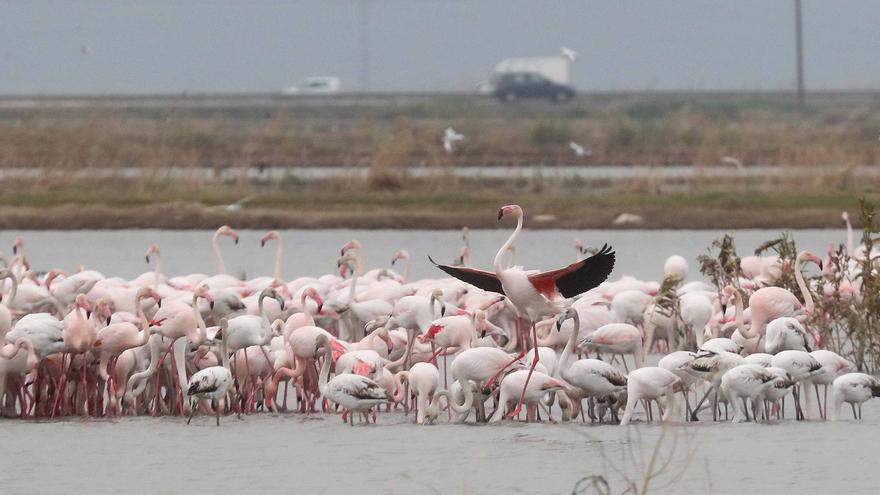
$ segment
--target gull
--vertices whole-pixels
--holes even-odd
[[[567,58],[570,62],[573,62],[577,60],[578,54],[577,52],[571,49],[564,46],[563,45],[560,49],[563,57]]]
[[[463,139],[464,139],[464,135],[457,133],[453,128],[449,127],[445,130],[443,138],[443,147],[447,153],[451,153],[454,148],[454,143]]]
[[[575,155],[579,157],[586,156],[591,156],[593,152],[589,149],[584,147],[573,141],[569,142],[569,146],[575,154]]]
[[[241,211],[245,204],[255,199],[258,195],[255,194],[244,197],[233,203],[224,205],[217,205],[213,208],[221,208],[227,211],[234,212]]]
[[[744,173],[745,171],[744,167],[741,161],[736,158],[729,156],[724,156],[721,160],[722,164],[727,164],[734,165],[740,173]]]

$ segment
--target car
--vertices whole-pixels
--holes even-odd
[[[282,94],[325,94],[338,93],[340,86],[340,80],[338,77],[326,76],[315,76],[304,79],[301,84],[283,89]]]
[[[545,98],[560,103],[567,101],[575,97],[575,92],[571,87],[553,81],[539,73],[531,72],[511,72],[497,75],[493,82],[493,96],[503,101],[512,101],[524,98]]]

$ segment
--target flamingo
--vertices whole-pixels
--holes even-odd
[[[209,286],[215,289],[221,289],[229,287],[237,287],[242,285],[242,281],[226,273],[226,267],[219,246],[219,236],[226,236],[232,238],[236,246],[239,241],[239,236],[237,232],[228,225],[224,225],[216,230],[212,237],[212,250],[216,265],[217,271],[217,275],[204,279],[201,283]]]
[[[633,354],[636,368],[640,368],[643,364],[643,339],[642,332],[633,325],[622,323],[612,323],[603,326],[581,339],[578,348],[587,349],[620,355],[626,369],[626,363],[623,354]]]
[[[856,367],[852,362],[832,351],[823,349],[811,351],[810,355],[820,363],[821,367],[819,371],[810,378],[810,382],[814,385],[818,400],[818,385],[824,385],[824,397],[820,408],[820,412],[823,419],[827,418],[827,394],[828,388],[838,376],[855,371]],[[814,419],[812,407],[812,402],[807,402],[806,412],[809,419]]]
[[[406,379],[409,384],[411,392],[416,395],[416,424],[423,424],[434,420],[431,416],[431,405],[438,402],[438,398],[437,393],[440,388],[440,378],[439,371],[433,364],[427,363],[416,363],[408,370],[401,371],[397,373],[398,380]],[[402,389],[402,383],[398,382]]]
[[[161,298],[156,291],[148,287],[143,287],[137,293],[135,299],[135,306],[139,323],[138,325],[128,322],[113,323],[99,330],[96,335],[93,345],[100,355],[99,372],[101,378],[107,381],[111,405],[116,405],[119,394],[114,380],[115,374],[107,367],[115,368],[115,362],[110,363],[127,350],[146,345],[150,335],[150,329],[140,301],[147,298],[153,298],[157,304],[161,304]]]
[[[572,399],[577,399],[577,407],[571,409],[570,418],[574,415],[579,407],[580,401],[585,397],[601,397],[617,392],[626,386],[627,381],[626,377],[622,375],[610,364],[596,359],[589,359],[571,360],[578,334],[577,330],[580,326],[580,317],[576,309],[570,308],[557,320],[556,327],[559,332],[564,322],[569,319],[573,320],[575,330],[571,334],[561,355],[555,376],[561,377],[569,386],[566,393]],[[594,417],[591,409],[590,416]]]
[[[808,352],[812,352],[812,348],[811,340],[803,326],[796,318],[790,317],[781,317],[775,319],[767,324],[766,329],[764,347],[765,351],[769,354],[775,354],[783,350],[799,350]]]
[[[805,351],[795,350],[785,350],[774,355],[771,361],[772,365],[786,370],[792,378],[795,383],[804,382],[821,371],[822,365],[811,355]],[[797,420],[804,419],[804,415],[801,406],[798,392],[794,389],[794,396]],[[805,385],[805,390],[808,394],[807,401],[810,401],[809,394],[810,388]]]
[[[674,387],[680,382],[680,378],[674,373],[663,368],[655,367],[642,367],[629,372],[627,383],[627,401],[624,414],[619,425],[624,426],[630,424],[636,403],[641,400],[659,400],[665,397],[667,408],[661,419],[665,421],[672,417],[674,402]],[[648,403],[648,418],[651,419],[650,408],[650,403]]]
[[[219,333],[220,345],[221,365],[204,368],[192,375],[187,385],[187,395],[193,398],[187,422],[188,426],[196,409],[196,401],[210,399],[216,415],[216,426],[220,427],[220,409],[218,400],[226,397],[234,382],[230,369],[228,352],[226,342],[228,323],[224,318],[220,324],[221,329]]]
[[[752,401],[753,420],[757,422],[757,409],[758,399],[771,387],[785,388],[785,382],[780,380],[778,376],[759,364],[742,364],[725,372],[721,380],[720,389],[734,408],[735,413],[732,422],[736,423],[749,421],[747,399]]]
[[[470,383],[472,381],[479,385],[486,382],[495,377],[510,366],[511,356],[501,349],[489,347],[473,347],[458,354],[452,363],[451,368],[453,379],[459,382],[463,393],[464,403],[459,403],[455,400],[450,401],[452,408],[458,415],[466,415],[460,419],[464,420],[474,405],[474,393]],[[527,366],[522,360],[516,360],[512,366],[516,368],[522,368]]]
[[[18,280],[11,270],[4,269],[0,271],[0,280],[7,279],[11,280],[11,286],[9,291],[5,296],[0,293],[0,323],[0,344],[5,343],[5,337],[12,327],[12,314],[10,310],[10,303],[15,299],[18,288]]]
[[[315,347],[315,358],[322,354],[325,358],[320,371],[318,388],[323,396],[347,409],[350,423],[353,427],[353,413],[357,412],[364,413],[379,404],[393,401],[393,396],[384,388],[371,379],[357,374],[345,373],[339,374],[329,379],[332,349],[329,339],[323,335],[319,335],[316,340]]]
[[[528,407],[527,421],[532,422],[535,418],[535,411],[540,400],[547,394],[565,389],[566,385],[562,380],[552,377],[540,371],[530,369],[517,370],[505,376],[500,383],[500,392],[497,407],[489,422],[498,422],[503,419],[504,411],[511,401],[517,400],[517,396],[524,390],[524,402]]]
[[[673,255],[668,257],[664,264],[664,272],[665,276],[669,277],[671,276],[677,278],[680,282],[687,278],[688,270],[688,263],[681,255]]]
[[[523,228],[523,209],[518,205],[507,205],[500,209],[498,215],[499,222],[506,215],[513,215],[517,221],[515,230],[497,253],[494,261],[495,273],[471,268],[435,265],[446,273],[458,279],[487,291],[505,295],[514,305],[521,316],[525,316],[532,324],[532,343],[537,347],[536,323],[542,319],[555,316],[559,313],[562,307],[562,298],[571,298],[596,287],[608,277],[614,266],[615,254],[607,245],[591,257],[563,268],[546,272],[526,271],[521,267],[517,266],[506,268],[502,266],[503,255],[514,246]],[[529,381],[527,376],[520,402],[510,415],[519,414]],[[529,373],[533,372],[539,360],[534,359]],[[527,347],[523,344],[519,358],[525,355]]]
[[[805,301],[803,305],[792,293],[785,289],[777,287],[765,287],[757,290],[749,297],[749,305],[752,315],[752,323],[749,330],[741,330],[742,335],[747,338],[759,337],[764,335],[765,327],[768,322],[783,316],[798,317],[802,318],[813,313],[815,307],[813,299],[803,277],[801,266],[807,260],[813,261],[821,267],[823,261],[819,257],[807,251],[801,251],[795,260],[794,272],[797,284]]]
[[[875,377],[862,373],[849,373],[837,377],[833,382],[833,404],[830,420],[838,420],[840,417],[840,408],[845,401],[851,405],[854,419],[861,419],[861,405],[866,401],[874,397],[880,396],[880,382]]]

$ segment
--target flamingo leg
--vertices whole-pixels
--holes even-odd
[[[191,410],[189,415],[188,416],[187,423],[185,424],[189,425],[194,414],[197,408],[196,406],[197,402],[195,398],[191,400]]]
[[[526,391],[532,375],[539,361],[539,353],[536,345],[537,343],[536,326],[533,322],[532,327],[532,337],[535,344],[534,349],[534,357],[525,381],[517,406],[512,412],[508,414],[508,417],[514,417],[520,414],[522,407]]]

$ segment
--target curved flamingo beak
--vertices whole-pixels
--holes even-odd
[[[501,210],[500,208],[497,217],[498,221],[499,221],[503,218],[504,214],[504,209],[502,208]]]

